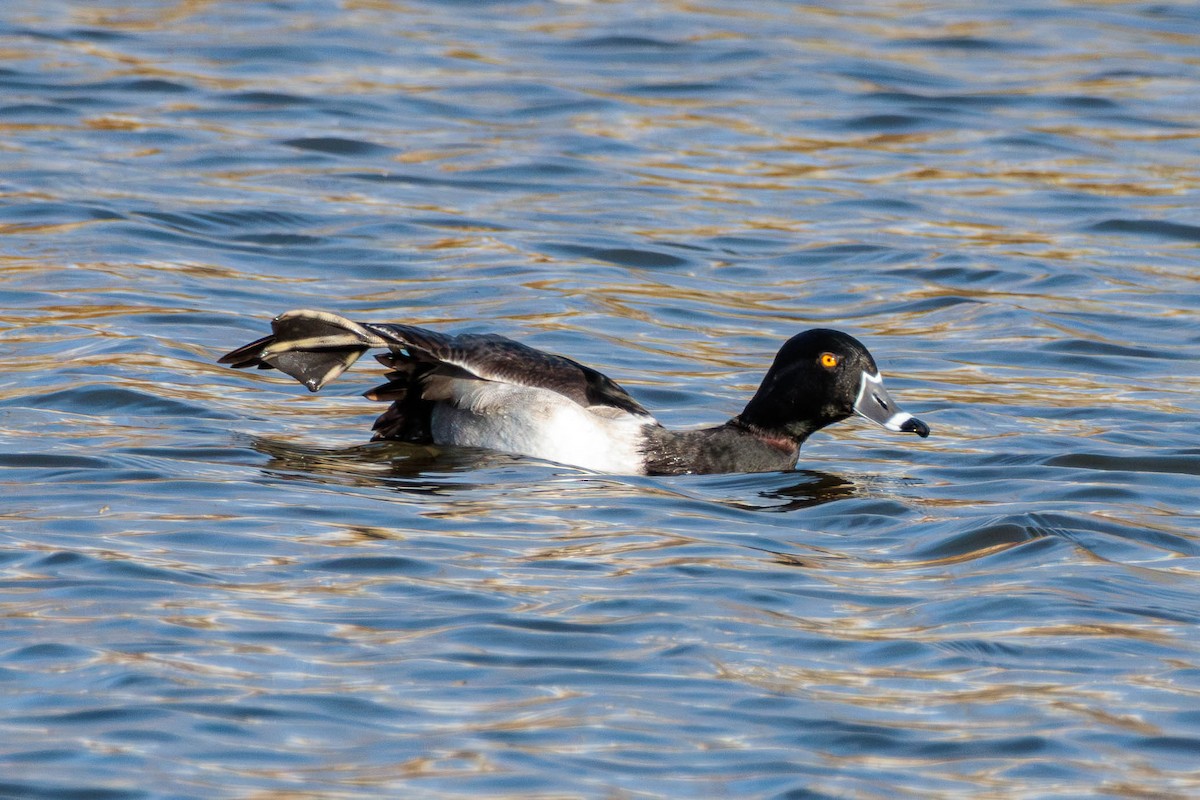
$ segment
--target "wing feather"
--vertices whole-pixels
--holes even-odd
[[[472,377],[483,380],[551,390],[584,407],[609,406],[637,416],[652,416],[624,388],[600,372],[568,358],[544,352],[496,334],[474,334],[448,335],[408,325],[363,323],[365,330],[389,341],[393,347],[398,344],[416,361],[437,364],[434,374],[447,377]]]

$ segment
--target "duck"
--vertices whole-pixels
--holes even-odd
[[[332,312],[302,309],[285,312],[271,320],[271,334],[224,354],[218,362],[236,368],[278,369],[314,392],[338,377],[369,350],[382,349],[375,358],[388,369],[386,382],[365,393],[366,398],[391,404],[375,421],[373,439],[442,446],[483,448],[601,473],[660,475],[772,472],[796,469],[801,445],[817,430],[856,415],[894,432],[929,436],[930,427],[898,406],[889,394],[873,356],[861,342],[844,332],[819,327],[802,332],[785,341],[758,388],[741,412],[722,424],[690,430],[667,430],[614,379],[564,356],[544,352],[498,334],[447,334],[408,324],[355,322]]]

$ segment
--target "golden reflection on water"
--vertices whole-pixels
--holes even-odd
[[[43,294],[35,308],[5,308],[4,401],[16,401],[78,385],[121,387],[229,414],[198,436],[247,463],[245,472],[222,473],[202,455],[179,455],[172,479],[263,482],[259,509],[186,510],[148,492],[154,482],[112,480],[112,498],[55,510],[54,521],[110,521],[106,537],[75,551],[100,560],[129,560],[160,569],[191,570],[175,548],[153,546],[168,524],[215,528],[260,516],[263,536],[321,548],[325,557],[428,538],[478,541],[436,563],[450,575],[338,575],[337,580],[309,579],[302,566],[319,556],[289,552],[247,556],[289,570],[287,578],[221,584],[215,599],[162,602],[161,622],[215,635],[204,647],[287,660],[288,646],[221,637],[242,623],[295,622],[285,611],[256,609],[255,602],[309,611],[331,600],[373,596],[402,583],[514,600],[506,613],[532,612],[582,623],[612,619],[579,612],[579,603],[608,596],[603,582],[639,574],[661,590],[686,570],[741,573],[749,586],[765,565],[843,598],[826,607],[788,613],[726,599],[707,609],[730,640],[708,645],[698,676],[831,704],[909,710],[894,727],[963,740],[989,731],[962,721],[974,709],[1037,706],[1065,724],[1160,736],[1161,728],[1121,709],[1122,696],[1041,675],[1009,681],[996,666],[944,669],[862,663],[794,664],[740,634],[761,625],[782,640],[803,632],[829,643],[953,645],[972,636],[961,619],[920,626],[858,599],[929,586],[1028,543],[980,540],[962,552],[915,558],[904,543],[853,549],[861,541],[828,537],[802,513],[760,524],[751,511],[798,511],[842,500],[902,500],[912,530],[937,522],[969,528],[990,508],[1021,513],[1034,501],[1012,495],[1005,476],[971,485],[971,467],[1038,436],[1071,437],[1081,450],[1125,445],[1109,437],[1113,414],[1150,411],[1190,419],[1195,380],[1183,363],[1175,374],[1146,358],[1143,374],[1057,366],[1039,346],[1062,340],[1122,343],[1121,320],[1189,322],[1193,309],[1164,307],[1150,278],[1170,279],[1169,292],[1200,280],[1188,264],[1174,267],[1140,256],[1118,266],[1107,244],[1066,221],[1015,217],[998,206],[1046,191],[1130,199],[1187,197],[1200,186],[1200,171],[1188,158],[1134,166],[1070,154],[1029,163],[1006,161],[948,131],[799,133],[811,121],[836,122],[854,117],[846,108],[798,104],[786,125],[754,111],[743,98],[660,97],[575,85],[560,83],[614,107],[560,118],[565,131],[627,145],[616,156],[599,149],[578,158],[658,194],[638,198],[685,204],[690,214],[640,214],[608,231],[569,221],[549,234],[507,230],[497,209],[513,197],[487,194],[474,219],[374,244],[420,254],[420,278],[365,278],[345,292],[369,318],[453,326],[481,324],[507,278],[479,280],[477,270],[512,263],[512,293],[529,292],[491,323],[495,330],[581,331],[629,354],[653,354],[657,369],[610,371],[623,383],[733,396],[749,392],[774,354],[766,331],[786,330],[816,305],[888,341],[876,356],[924,354],[900,402],[936,402],[956,416],[912,462],[935,464],[912,497],[861,480],[808,474],[731,485],[639,482],[538,470],[502,455],[363,443],[378,407],[351,396],[310,396],[288,379],[230,374],[212,359],[243,339],[217,323],[191,333],[137,322],[146,315],[245,318],[240,304],[308,291],[320,299],[330,276],[257,266],[253,253],[222,261],[164,246],[161,261],[0,256],[4,283]],[[440,53],[461,63],[414,75],[386,65],[303,75],[232,76],[179,69],[103,46],[66,42],[61,49],[93,64],[92,80],[134,75],[178,80],[210,92],[273,89],[303,96],[392,94],[455,99],[443,80],[513,63],[484,42],[448,44]],[[702,242],[760,232],[781,234],[771,256],[870,239],[912,249],[905,261],[838,282],[839,264],[764,268],[760,282],[724,277],[723,266],[754,262],[754,254],[698,249],[690,265],[665,273],[549,254],[539,248],[574,225],[579,232],[643,242]],[[512,152],[519,131],[550,123],[501,120],[439,140],[377,129],[356,134],[398,148],[386,161],[398,172],[429,170],[467,185],[474,171],[537,159],[541,151]],[[20,156],[23,137],[82,129],[117,136],[189,126],[188,134],[282,138],[290,125],[193,116],[213,101],[207,97],[94,114],[69,125],[6,122],[6,152]],[[52,410],[73,445],[142,464],[123,450],[177,446],[178,418],[144,415],[135,403],[107,414]],[[460,734],[617,727],[630,720],[565,714],[554,703],[573,693],[546,685],[545,696],[480,700],[474,718],[444,723]],[[385,764],[324,763],[320,771],[344,775],[347,785],[394,787],[398,776],[445,777],[499,773],[511,767],[471,746]],[[203,180],[261,205],[291,204],[296,188],[356,169],[388,176],[388,167],[264,165],[207,171]],[[1178,638],[1163,625],[1018,622],[978,637],[1021,645],[1109,642],[1175,647]],[[840,20],[882,39],[997,35],[989,25],[912,23],[934,6],[911,4],[852,10],[797,7],[789,12]],[[150,9],[75,4],[71,24],[135,32],[194,25],[220,3],[177,2]],[[348,189],[344,181],[314,195],[370,220],[465,216],[449,199]],[[1096,259],[1112,291],[1075,297],[983,275],[979,262],[1017,255],[1043,262],[1042,273],[1079,271]],[[1106,147],[1194,141],[1195,132],[1049,120],[1026,126],[1030,132]],[[1130,489],[1110,507],[1076,513],[1081,525],[1102,518],[1138,531],[1181,536],[1178,505]],[[106,651],[113,663],[132,661],[265,693],[257,672],[193,656]],[[74,250],[106,221],[28,222],[0,222],[7,243]],[[868,212],[849,230],[822,205],[839,199],[870,200],[904,185],[918,210]],[[347,624],[331,629],[346,641],[373,646],[435,638],[456,623],[420,631]],[[1020,91],[1136,95],[1148,82],[1068,78]],[[338,521],[289,528],[286,504],[299,488],[308,502],[346,505]],[[85,624],[91,621],[65,601],[48,606],[5,605],[7,618]],[[597,584],[568,598],[548,563],[574,560],[594,566]],[[817,748],[828,764],[924,768],[939,758],[836,754]],[[564,40],[588,34],[582,20],[549,21],[531,7],[513,24]],[[891,50],[888,61],[938,74],[946,57]],[[1194,578],[1185,556],[1141,576],[1147,583]],[[227,433],[255,429],[264,416],[287,432],[251,441],[252,453]],[[8,203],[74,202],[68,190],[6,193]],[[973,764],[961,772],[998,797],[1011,782]],[[812,52],[859,57],[862,42],[812,40]],[[1094,473],[1058,490],[1055,502],[1072,503],[1070,491],[1107,491]],[[747,18],[762,10],[667,4],[663,8]],[[173,202],[114,185],[89,198]],[[346,10],[415,13],[405,4],[359,0]],[[32,442],[21,414],[11,414],[2,431],[18,442]],[[169,153],[156,147],[108,145],[120,159]],[[7,524],[43,521],[47,510],[0,511]],[[557,210],[553,187],[520,197],[527,204]],[[227,198],[174,198],[191,210],[226,207]],[[225,772],[303,778],[305,771],[244,767]],[[655,633],[631,644],[648,652],[679,642]],[[1102,413],[1040,420],[1038,410],[1082,408]],[[1133,677],[1163,692],[1179,692],[1165,674]],[[1006,308],[1038,326],[1011,330],[998,320]],[[65,545],[26,539],[19,547],[49,556]],[[1112,564],[1080,544],[1076,555],[1092,569]],[[1088,328],[1064,318],[1064,310],[1113,322]],[[1002,566],[992,566],[997,593],[1015,588]],[[719,746],[746,747],[754,732],[734,731]],[[5,52],[12,62],[42,58],[33,46]],[[905,290],[883,286],[888,270],[905,270]],[[301,692],[330,691],[329,686],[305,672]],[[864,473],[885,469],[886,456],[864,455]],[[431,694],[411,702],[439,709],[452,703]],[[27,347],[48,354],[46,361],[9,355]],[[373,369],[346,376],[349,383],[374,381]],[[561,740],[525,751],[563,753]],[[340,438],[354,444],[341,449],[310,444]],[[401,658],[376,674],[403,675]],[[518,104],[497,94],[488,110]],[[957,266],[937,267],[944,255],[963,257]],[[14,574],[47,580],[49,569]],[[1194,241],[1164,245],[1189,254]],[[245,285],[245,295],[208,293]],[[729,534],[726,514],[744,526]],[[567,751],[601,750],[583,741]]]

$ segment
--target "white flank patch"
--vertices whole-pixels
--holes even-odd
[[[609,407],[597,407],[598,414],[576,404],[551,390],[460,378],[451,382],[451,401],[439,403],[434,407],[431,423],[433,440],[438,444],[487,448],[605,473],[636,474],[644,471],[644,458],[640,451],[645,426],[655,424],[652,418],[634,416]]]

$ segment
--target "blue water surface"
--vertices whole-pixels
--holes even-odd
[[[1200,16],[1189,2],[894,3],[678,2],[46,2],[0,7],[0,797],[23,798],[1039,798],[1200,796],[1200,279]],[[810,439],[796,472],[659,478],[600,475],[496,453],[368,442],[377,406],[359,397],[381,373],[364,362],[317,395],[273,373],[234,372],[214,362],[289,308],[323,308],[359,319],[504,334],[604,370],[670,426],[716,423],[741,410],[783,340],[812,325],[841,327],[868,343],[899,402],[934,428],[926,441],[850,420]]]

